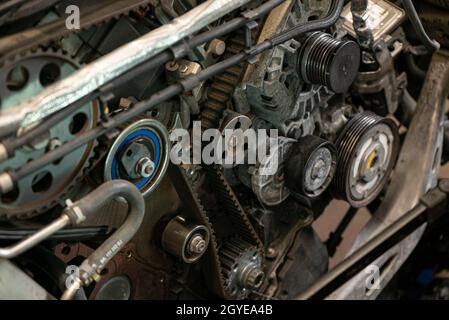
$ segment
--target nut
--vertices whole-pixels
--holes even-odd
[[[137,162],[136,167],[136,173],[140,176],[144,178],[147,178],[151,176],[151,175],[154,171],[154,163],[151,159],[147,157],[143,157]]]
[[[203,253],[206,249],[206,242],[202,235],[201,234],[197,234],[192,237],[188,246],[188,251],[191,253],[195,254],[199,254]]]

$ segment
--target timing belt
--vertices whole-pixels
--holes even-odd
[[[214,189],[214,193],[217,197],[221,206],[224,210],[233,227],[232,236],[222,237],[216,234],[216,230],[217,226],[210,217],[211,213],[204,208],[200,195],[193,190],[190,183],[181,167],[170,164],[168,170],[169,175],[186,211],[192,215],[196,220],[208,227],[211,237],[211,243],[207,252],[208,265],[210,269],[209,275],[214,280],[210,282],[211,288],[215,293],[224,298],[233,298],[232,293],[227,290],[226,272],[223,268],[224,262],[220,253],[220,249],[226,246],[226,242],[235,242],[236,240],[247,246],[256,247],[261,256],[264,256],[263,245],[247,216],[237,200],[237,198],[229,185],[226,181],[221,170],[215,167],[209,167],[205,169],[207,181]]]
[[[246,62],[243,62],[224,71],[224,72],[214,77],[213,78],[207,92],[207,99],[202,108],[201,113],[201,125],[203,129],[217,128],[229,101],[230,101],[237,85],[241,82],[246,66]],[[235,32],[237,33],[226,42],[226,49],[223,55],[224,59],[231,57],[245,49],[245,39],[243,33]]]
[[[210,233],[210,244],[204,258],[208,259],[207,263],[210,268],[209,275],[214,280],[210,282],[213,291],[220,296],[227,297],[227,294],[225,288],[225,281],[222,275],[221,265],[218,256],[218,246],[216,237],[213,226],[212,226],[201,202],[198,194],[192,189],[191,185],[182,168],[171,163],[170,163],[167,172],[186,212],[193,216],[195,220],[200,222],[208,228]]]

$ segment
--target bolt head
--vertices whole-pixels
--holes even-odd
[[[190,253],[197,254],[202,254],[206,249],[206,242],[202,235],[198,234],[192,237],[188,246],[188,249]]]
[[[154,163],[151,159],[147,157],[143,157],[137,162],[136,169],[136,173],[140,176],[144,178],[147,178],[151,176],[151,175],[154,171]]]
[[[263,281],[265,276],[263,271],[259,268],[254,268],[249,272],[246,283],[246,287],[250,289],[256,289],[260,287]]]
[[[189,69],[188,65],[184,64],[183,63],[180,67],[180,72],[182,73],[186,73]]]
[[[276,249],[272,248],[274,247],[269,247],[267,251],[267,257],[270,258],[275,258],[277,256],[277,252]]]
[[[52,138],[49,142],[48,148],[49,150],[53,150],[60,147],[62,144],[62,143],[59,139],[55,138],[53,140]]]
[[[166,70],[170,72],[174,72],[178,70],[179,68],[179,64],[175,61],[171,61],[167,63],[165,67],[166,67]]]
[[[214,39],[210,42],[209,47],[209,51],[216,55],[220,55],[224,54],[226,47],[226,46],[225,42],[219,39]]]
[[[449,193],[449,179],[442,179],[441,181],[440,179],[439,185],[440,189],[444,192]]]

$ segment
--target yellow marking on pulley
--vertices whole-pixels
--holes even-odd
[[[370,154],[367,164],[369,169],[373,167],[374,164],[377,157],[377,153],[378,152],[374,151]]]

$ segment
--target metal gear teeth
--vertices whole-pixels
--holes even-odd
[[[244,298],[250,291],[245,289],[237,290],[235,286],[233,278],[235,276],[236,262],[250,251],[258,254],[263,262],[264,252],[263,245],[247,216],[241,207],[239,202],[233,191],[227,182],[220,169],[216,167],[206,167],[205,169],[208,181],[212,184],[219,201],[226,211],[226,215],[232,223],[235,232],[235,236],[226,239],[222,239],[219,253],[219,259],[221,264],[223,275],[225,280],[224,285],[230,298]]]
[[[223,269],[225,276],[227,276],[236,268],[236,263],[242,255],[242,253],[252,249],[258,250],[255,246],[241,239],[233,238],[228,240],[224,243],[220,249],[220,257]]]
[[[0,55],[0,67],[5,61],[17,59],[15,57],[20,57],[23,53],[32,50],[36,50],[42,47],[48,47],[53,41],[57,41],[74,33],[78,33],[86,30],[93,26],[100,26],[113,20],[118,19],[123,16],[128,16],[132,13],[143,9],[150,4],[150,0],[143,0],[140,5],[132,4],[122,9],[118,9],[114,8],[115,10],[112,15],[108,16],[103,20],[93,24],[85,25],[81,25],[79,30],[73,31],[66,28],[59,28],[58,25],[54,36],[52,32],[42,32],[40,33],[32,39],[33,43],[27,42],[23,43],[24,47],[20,48],[16,47],[18,42],[12,39],[5,45],[0,45],[1,50]],[[31,30],[26,30],[11,36],[11,38],[22,33],[28,32]],[[111,7],[114,7],[116,1],[110,1]],[[85,19],[81,19],[81,24],[89,19],[83,18]],[[53,37],[47,38],[50,33]],[[45,38],[40,38],[41,35]],[[24,39],[29,40],[29,37]],[[11,47],[7,48],[9,44]],[[123,2],[122,0],[117,2]]]
[[[80,168],[79,173],[71,181],[61,193],[50,200],[48,204],[42,206],[30,211],[17,213],[3,213],[4,216],[8,218],[29,219],[34,217],[56,206],[61,203],[61,199],[66,199],[80,182],[88,173],[92,168],[92,164],[94,161],[95,151],[98,146],[98,141],[91,142],[90,152],[86,157],[84,166]],[[41,46],[40,47],[30,50],[25,51],[0,63],[0,68],[3,68],[22,60],[41,56],[45,56],[64,60],[71,64],[77,69],[82,67],[82,63],[74,57],[69,56],[66,52],[60,49],[52,48],[48,48]]]
[[[224,243],[220,249],[219,253],[223,276],[225,279],[225,288],[231,298],[246,298],[252,290],[246,288],[242,288],[238,278],[240,277],[239,273],[239,269],[241,270],[246,266],[244,265],[252,262],[248,259],[260,254],[257,247],[237,237],[229,239]]]

